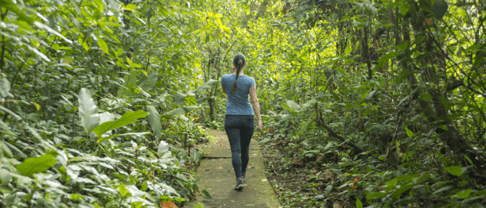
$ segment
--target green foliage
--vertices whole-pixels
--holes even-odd
[[[462,175],[463,171],[463,169],[459,166],[450,166],[448,167],[444,167],[444,171],[445,170],[451,174],[458,177],[461,175]]]
[[[100,121],[100,117],[98,113],[98,109],[90,95],[88,90],[84,88],[82,88],[79,93],[78,97],[79,107],[79,115],[81,119],[81,124],[84,128],[86,132],[88,135],[99,125]]]
[[[192,155],[178,156],[183,142],[190,147],[196,142],[204,140],[202,127],[189,127],[186,121],[170,116],[160,117],[157,112],[169,112],[181,106],[166,98],[168,94],[197,89],[198,62],[194,58],[199,52],[191,32],[199,27],[198,15],[187,10],[186,4],[172,1],[154,2],[132,2],[128,4],[117,0],[103,1],[66,1],[61,3],[49,0],[40,2],[26,1],[22,2],[8,1],[1,2],[3,23],[0,71],[0,169],[0,206],[15,207],[155,207],[163,197],[180,204],[192,197],[198,190],[192,174],[193,166],[200,160],[200,154],[193,148],[185,148]],[[157,154],[157,144],[164,142],[163,154]],[[197,113],[191,110],[192,115],[184,115],[192,118],[197,117]],[[181,131],[187,135],[185,140],[180,139]],[[195,4],[195,8],[202,9],[202,5]],[[196,103],[183,103],[190,106]]]
[[[100,137],[106,132],[132,123],[138,119],[141,118],[145,118],[147,115],[147,113],[141,110],[135,112],[133,111],[129,111],[125,113],[124,113],[122,117],[114,121],[108,121],[99,125],[93,131],[98,135],[96,136]]]
[[[388,194],[384,193],[379,193],[379,192],[377,193],[369,193],[366,195],[366,199],[369,200],[378,198],[382,198],[386,196]]]
[[[4,78],[1,78],[0,81],[0,98],[1,100],[5,99],[8,95],[10,90],[10,84],[8,80]]]
[[[38,173],[44,172],[57,163],[57,160],[50,154],[46,154],[39,157],[31,158],[29,158],[25,160],[20,164],[16,166],[16,168],[21,174],[26,176],[33,177],[33,174]]]
[[[167,151],[168,153],[169,148],[167,143],[163,141],[161,141],[158,147],[157,152],[160,155],[164,155]]]
[[[202,190],[202,194],[203,193],[206,200],[212,201],[213,200],[211,195],[206,191],[208,190]]]
[[[184,107],[181,107],[170,111],[165,113],[165,115],[172,115],[185,114],[190,112],[198,108],[198,106],[188,106]]]
[[[484,8],[484,3],[463,4],[444,1],[340,1],[290,2],[292,12],[284,12],[286,5],[279,2],[272,2],[272,9],[266,10],[270,15],[249,22],[249,35],[239,35],[244,41],[252,43],[247,57],[252,75],[256,77],[264,118],[264,128],[268,129],[261,134],[262,144],[268,149],[270,158],[277,154],[282,159],[270,159],[272,171],[279,174],[283,182],[296,179],[309,181],[276,188],[283,205],[293,207],[318,206],[339,201],[359,201],[363,207],[435,206],[466,207],[480,206],[485,201],[467,195],[468,189],[478,194],[486,186],[480,176],[485,167],[476,167],[485,160],[480,158],[484,154],[485,118],[481,111],[485,105],[483,80],[486,74],[477,70],[484,64],[484,54],[478,50],[476,41],[485,35],[472,32],[482,30],[480,13],[464,22],[475,8]],[[301,191],[309,182],[318,183],[316,191],[341,197],[323,199]],[[338,175],[331,186],[320,177],[329,170]],[[305,161],[302,168],[292,164],[295,158]],[[358,188],[351,175],[359,180]],[[309,175],[301,179],[302,172]],[[325,148],[330,143],[333,148]]]
[[[160,119],[160,115],[158,114],[157,109],[153,106],[149,106],[151,105],[147,106],[148,116],[149,123],[153,130],[154,134],[158,140],[159,138],[160,140],[162,133],[162,128]]]
[[[362,202],[358,199],[356,201],[356,207],[359,208],[363,208],[363,206]]]
[[[316,186],[314,195],[304,198],[290,192],[280,196],[284,206],[319,206],[339,200],[331,198],[337,193],[342,201],[355,202],[357,207],[443,206],[470,207],[484,205],[484,180],[477,176],[484,175],[485,123],[484,23],[484,2],[411,1],[289,1],[290,6],[283,1],[118,1],[1,1],[2,16],[0,68],[0,207],[153,207],[161,200],[181,202],[193,197],[198,191],[189,164],[196,164],[201,156],[192,145],[206,140],[201,125],[217,128],[222,126],[226,99],[218,82],[221,76],[230,72],[232,56],[242,52],[248,60],[245,74],[255,79],[264,121],[264,130],[261,134],[262,144],[280,146],[278,171],[291,174],[295,167],[289,164],[296,158],[305,161],[304,171]],[[336,175],[331,186],[320,178],[331,171]],[[313,175],[305,168],[315,168],[319,171]],[[39,158],[54,157],[44,163]]]

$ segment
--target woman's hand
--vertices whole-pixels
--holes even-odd
[[[257,131],[262,131],[263,127],[261,119],[258,121],[258,124]]]

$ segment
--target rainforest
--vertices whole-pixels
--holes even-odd
[[[211,200],[211,190],[199,186],[198,166],[205,157],[203,146],[212,139],[211,130],[223,130],[227,98],[221,89],[220,78],[231,71],[233,57],[240,52],[247,60],[245,74],[255,79],[264,128],[252,136],[263,153],[266,178],[262,180],[270,185],[280,207],[331,207],[335,208],[394,207],[486,207],[486,0],[121,0],[0,0],[0,207],[205,207],[204,203],[188,206],[199,195]]]

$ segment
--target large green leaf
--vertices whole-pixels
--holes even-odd
[[[177,93],[173,96],[173,101],[177,103],[179,103],[185,100],[185,99],[187,95],[179,92]]]
[[[58,32],[48,26],[36,21],[35,20],[34,25],[37,26],[39,28],[46,30],[49,32],[54,34],[70,44],[72,44],[72,41],[62,35]]]
[[[475,67],[479,67],[483,61],[484,56],[486,55],[485,52],[483,52],[478,54],[477,54],[475,58],[474,59],[473,66]]]
[[[117,93],[117,97],[121,97],[126,94],[127,95],[132,95],[132,93],[126,88],[136,86],[137,82],[137,76],[139,73],[139,71],[135,70],[133,70],[129,73],[131,74],[126,74],[123,79],[125,83],[119,88]]]
[[[369,193],[366,195],[366,199],[369,200],[378,198],[382,198],[386,196],[386,193],[378,192],[374,192],[376,193]]]
[[[105,113],[102,113],[98,116],[100,116],[100,124],[110,121],[114,121],[115,119],[115,115],[111,113],[107,112],[103,112]]]
[[[456,176],[460,177],[458,176],[462,175],[463,171],[461,167],[459,166],[448,166],[450,167],[445,167],[444,169],[451,174],[455,176]]]
[[[157,153],[161,156],[168,151],[169,151],[169,148],[168,143],[167,143],[164,141],[160,141]]]
[[[368,100],[370,100],[373,96],[375,94],[376,90],[372,90],[374,91],[369,92],[366,97],[365,99]]]
[[[98,143],[102,142],[106,140],[108,140],[115,137],[133,136],[141,136],[149,134],[152,134],[149,132],[137,132],[135,133],[131,133],[119,134],[111,135],[106,137],[102,137],[97,140]]]
[[[168,94],[167,92],[166,92],[162,94],[158,96],[157,96],[151,104],[155,107],[159,107],[160,105],[164,105],[166,98]]]
[[[212,197],[207,190],[203,189],[201,192],[205,195],[203,195],[206,200],[213,201]]]
[[[457,192],[455,195],[463,199],[464,199],[468,198],[471,192],[471,189],[466,189],[468,190],[464,190],[460,192]]]
[[[165,93],[164,93],[161,95],[157,96],[156,100],[160,102],[164,102],[165,101],[168,94],[167,93],[166,91]]]
[[[138,9],[138,7],[137,6],[132,4],[127,4],[129,5],[126,5],[125,9],[132,11]]]
[[[159,140],[162,134],[162,128],[160,118],[160,116],[157,111],[155,107],[149,105],[148,107],[147,105],[148,117],[149,123],[152,128],[153,131],[156,138]]]
[[[121,118],[115,121],[109,121],[102,124],[97,127],[93,130],[97,135],[98,137],[102,137],[100,136],[107,131],[109,131],[126,125],[132,123],[138,119],[143,118],[147,116],[147,113],[142,110],[140,110],[135,112],[133,111],[129,111],[124,114]]]
[[[393,59],[400,55],[401,54],[397,51],[393,51],[395,52],[391,52],[383,55],[378,59],[379,67],[380,68],[384,66],[386,64],[387,64],[390,59]]]
[[[406,40],[404,41],[400,44],[399,44],[394,47],[398,50],[403,51],[409,47],[409,42],[410,41]]]
[[[400,82],[414,72],[411,71],[406,69],[403,69],[396,78],[396,82],[398,83],[402,83]]]
[[[393,192],[392,197],[398,199],[401,197],[402,193],[403,193],[411,188],[415,186],[415,184],[406,184],[408,185],[403,185],[399,188]]]
[[[46,154],[39,157],[37,157],[29,158],[25,160],[20,164],[16,166],[17,170],[23,175],[31,177],[34,175],[32,174],[43,172],[47,170],[52,166],[56,164],[57,160],[50,154]]]
[[[9,171],[8,171],[4,169],[0,169],[0,183],[1,181],[2,185],[6,185],[11,181],[12,177]]]
[[[202,97],[195,100],[195,102],[199,104],[204,102],[211,98],[212,97],[207,96],[206,97]]]
[[[21,117],[10,110],[1,105],[0,106],[0,110],[5,112],[6,113],[7,113],[14,117],[15,119],[20,120],[21,120]]]
[[[10,89],[10,85],[9,81],[5,78],[0,78],[0,99],[3,99],[8,96]]]
[[[120,184],[118,189],[121,195],[124,196],[128,193],[130,192],[126,189],[126,188],[124,184],[122,184],[124,183]]]
[[[100,118],[98,113],[98,109],[93,100],[88,90],[84,88],[82,88],[79,93],[78,99],[79,105],[79,115],[81,118],[81,124],[84,128],[86,132],[88,135],[98,126],[100,122]]]
[[[349,45],[345,48],[345,54],[348,55],[352,52],[352,49],[351,44],[347,44]]]
[[[171,115],[184,114],[189,112],[195,109],[199,108],[199,106],[188,106],[186,107],[181,107],[171,111],[165,113],[164,115]]]
[[[201,90],[207,88],[209,88],[213,85],[215,85],[213,84],[219,81],[217,80],[210,79],[210,80],[199,87],[198,86],[197,90]]]
[[[8,157],[12,158],[13,156],[13,155],[9,147],[2,141],[0,141],[0,157],[3,157],[5,155]]]
[[[196,91],[190,91],[186,93],[181,93],[179,92],[174,95],[173,96],[173,101],[177,103],[182,103],[185,99],[188,96],[192,96],[196,95],[193,93]]]
[[[362,202],[358,199],[356,199],[356,207],[359,208],[363,208],[363,206]]]
[[[98,45],[101,49],[103,51],[107,54],[109,54],[109,49],[107,44],[103,39],[101,36],[99,37],[98,38]]]
[[[0,118],[0,133],[1,133],[12,136],[13,137],[15,137],[15,133],[8,127],[6,123],[4,123]]]
[[[441,20],[445,14],[446,14],[448,9],[448,5],[446,1],[442,0],[435,0],[434,4],[432,6],[432,10],[434,14],[437,19]]]
[[[15,3],[12,0],[8,1],[1,1],[1,7],[7,11],[15,13],[18,17],[17,18],[26,22],[30,23],[30,24],[34,22],[34,19],[30,16],[28,14],[25,10],[26,10],[24,6],[23,8],[23,2],[22,4],[18,3]]]
[[[149,72],[147,76],[141,76],[141,77],[137,82],[140,88],[142,88],[143,91],[148,92],[152,91],[154,88],[158,80],[158,74],[155,72]]]
[[[107,112],[106,112],[99,114],[100,116],[100,124],[102,124],[106,122],[113,121],[115,120],[115,115],[111,113]],[[105,137],[110,135],[111,133],[111,131],[108,131],[101,136],[105,136]]]
[[[405,128],[406,132],[409,137],[412,138],[413,138],[414,135],[413,132],[406,127]]]
[[[282,103],[281,106],[286,109],[290,111],[291,112],[299,112],[301,108],[302,107],[298,105],[298,104],[291,100],[287,100],[286,103]]]

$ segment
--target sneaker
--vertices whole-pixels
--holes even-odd
[[[246,173],[242,173],[242,178],[243,184],[245,181],[246,177]]]
[[[237,183],[234,189],[237,190],[242,190],[244,188],[243,183],[243,182],[242,178],[238,178],[237,181]]]

